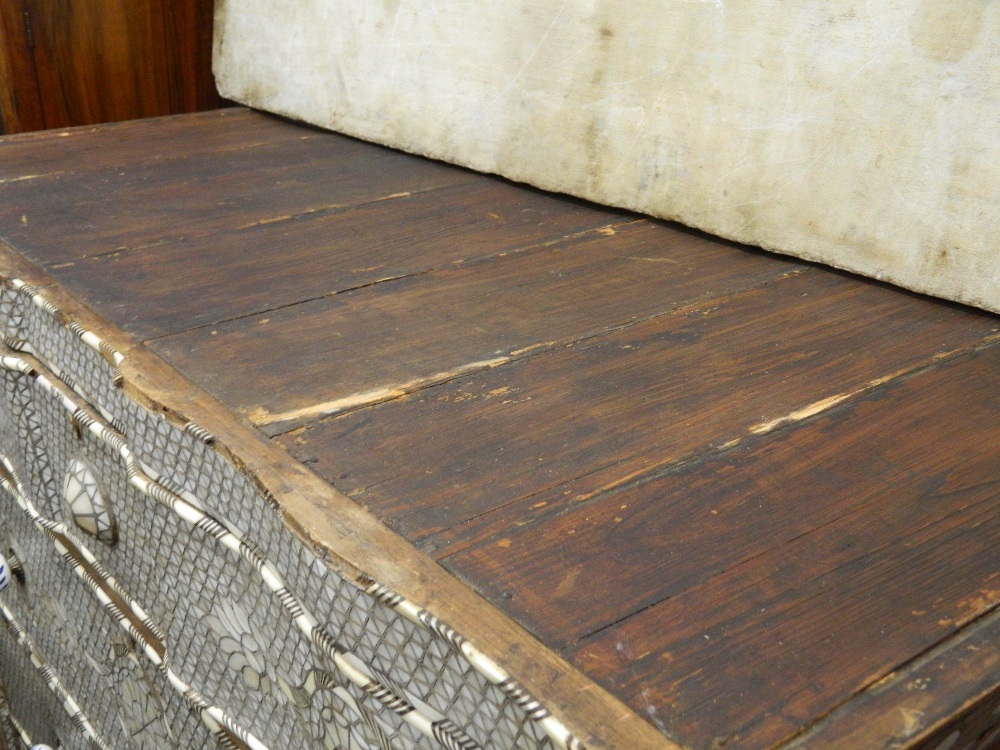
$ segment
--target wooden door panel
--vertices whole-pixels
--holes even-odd
[[[20,0],[0,3],[0,132],[11,133],[44,128],[45,124],[32,52],[32,45],[25,19],[25,8]]]
[[[10,132],[42,128],[54,128],[156,116],[214,108],[220,104],[211,75],[212,0],[136,0],[23,0],[2,12],[3,31],[8,48],[6,96],[17,97],[17,107],[0,99],[6,113],[13,108],[14,114],[5,117],[5,129]]]

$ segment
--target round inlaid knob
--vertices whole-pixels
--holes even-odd
[[[50,745],[42,744],[31,745],[31,750],[53,750]]]
[[[117,523],[113,511],[95,471],[90,464],[79,458],[75,458],[69,464],[64,481],[63,489],[72,520],[81,530],[107,544],[114,545],[117,541]]]
[[[20,580],[23,576],[23,572],[20,561],[12,551],[8,551],[7,555],[0,553],[0,591],[5,590],[10,584],[12,577],[18,577]]]

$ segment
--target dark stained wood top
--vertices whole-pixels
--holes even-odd
[[[0,138],[0,239],[47,271],[75,296],[138,340],[515,620],[668,737],[689,748],[902,748],[1000,685],[1000,657],[992,650],[972,666],[958,650],[1000,628],[1000,318],[615,210],[604,209],[240,109],[95,129]],[[933,689],[917,702],[902,685],[933,674]],[[902,706],[922,719],[899,723]]]

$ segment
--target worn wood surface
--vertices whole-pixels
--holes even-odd
[[[500,654],[577,721],[594,746],[641,747],[664,735],[688,747],[888,748],[912,746],[981,705],[1000,684],[1000,673],[989,659],[969,670],[961,651],[1000,601],[996,544],[1000,503],[1000,320],[995,316],[727,243],[663,223],[560,198],[247,112],[231,111],[101,129],[0,139],[2,177],[28,176],[37,157],[41,177],[0,182],[0,237],[145,346],[128,345],[141,364],[133,377],[182,410],[201,409],[198,387],[221,401],[206,414],[286,490],[290,520],[360,570],[371,564],[414,599],[429,598],[451,619],[497,641]],[[894,680],[927,673],[936,687],[916,704]],[[623,707],[586,681],[594,679],[632,708],[624,723],[609,718]],[[472,590],[519,623],[515,627]]]
[[[425,387],[523,359],[661,316],[706,296],[741,290],[778,279],[800,267],[745,252],[729,264],[732,249],[655,223],[636,221],[613,228],[605,227],[516,252],[509,251],[475,262],[466,261],[296,306],[190,331],[152,342],[150,346],[195,376],[210,376],[221,394],[258,424],[273,432],[288,430],[305,420],[393,399]],[[507,221],[501,230],[488,232],[493,236],[455,249],[467,253],[513,246],[520,238],[516,224]],[[249,363],[260,376],[251,382],[237,375],[241,366],[227,373],[203,370],[206,349],[238,365]],[[420,231],[424,218],[395,212],[407,237]],[[471,198],[462,201],[463,209],[476,215],[482,210]],[[293,377],[286,366],[289,360],[300,363]],[[447,247],[451,239],[436,234],[432,239]],[[490,193],[497,211],[504,209],[495,192]],[[436,252],[425,252],[419,259],[433,262]],[[436,225],[440,212],[425,208]],[[371,249],[366,256],[377,262],[379,253]]]
[[[675,727],[697,747],[737,739],[742,747],[771,747],[886,674],[1000,603],[1000,567],[997,451],[1000,441],[1000,346],[967,355],[837,409],[776,439],[766,439],[566,516],[548,529],[550,543],[559,540],[568,571],[602,569],[602,576],[580,581],[581,605],[593,607],[593,588],[612,600],[623,616],[567,649],[574,661],[637,704],[646,701],[660,714],[669,709]],[[552,598],[552,582],[539,576],[559,553],[536,541],[534,548],[543,557],[527,569],[505,565],[505,582],[522,596]],[[515,536],[507,550],[530,546]],[[928,425],[934,425],[934,444],[927,441]]]
[[[986,744],[970,746],[979,750],[993,750],[1000,735],[995,719],[1000,709],[1000,696],[995,677],[1000,667],[1000,612],[994,610],[939,644],[852,701],[835,710],[789,744],[789,750],[805,750],[822,747],[868,747],[883,750],[914,744],[922,750],[937,750],[950,735],[959,732],[960,738],[953,747],[984,739]]]
[[[776,427],[802,409],[874,388],[878,381],[912,371],[937,355],[974,345],[997,326],[993,318],[956,310],[942,311],[932,302],[814,269],[735,294],[722,285],[709,300],[601,336],[566,345],[368,409],[309,426],[281,438],[295,454],[407,535],[417,539],[433,534],[453,544],[488,540],[512,527],[549,520],[570,505],[643,479],[758,431]],[[546,610],[548,636],[573,637],[564,619]],[[714,277],[705,274],[700,290],[707,290]],[[660,282],[661,295],[669,296],[669,285]],[[775,260],[775,272],[788,270]]]
[[[20,141],[5,143],[13,152],[0,188],[7,197],[0,236],[42,265],[57,266],[62,278],[73,281],[92,303],[108,309],[113,322],[145,339],[279,308],[385,280],[422,274],[439,266],[549,243],[579,232],[633,220],[622,212],[593,209],[525,191],[499,179],[488,179],[389,150],[271,120],[262,127],[259,117],[210,113],[197,117],[209,141],[181,151],[168,142],[143,152],[141,142],[130,143],[127,153],[99,151],[97,165],[83,168],[78,160],[94,151],[76,130],[68,140],[85,143],[66,149],[58,170],[52,162],[37,177],[18,173]],[[170,122],[172,134],[181,139],[200,139],[199,131],[183,120]],[[231,138],[223,147],[210,141],[222,120],[233,123]],[[141,287],[143,305],[130,304]],[[119,283],[106,284],[112,274]]]

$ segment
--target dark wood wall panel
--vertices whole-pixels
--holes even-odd
[[[44,128],[45,124],[40,93],[25,16],[26,10],[22,0],[8,0],[0,3],[0,111],[0,132],[11,133]]]
[[[5,131],[12,132],[109,122],[210,109],[221,104],[211,74],[211,54],[213,6],[211,0],[17,0],[2,11],[6,76],[2,81]]]

